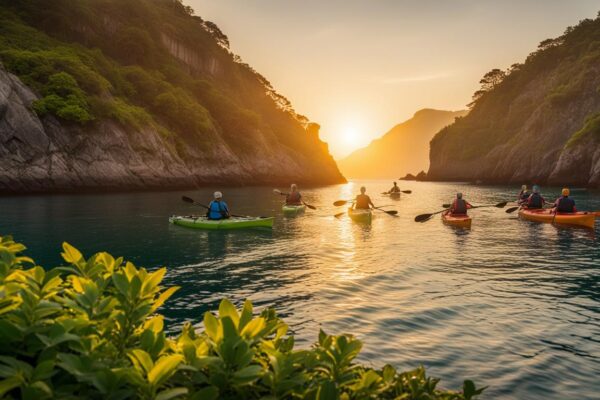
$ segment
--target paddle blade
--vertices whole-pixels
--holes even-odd
[[[342,206],[348,203],[348,201],[342,200],[338,200],[333,203],[334,206]]]
[[[273,193],[276,194],[281,194],[281,191],[277,189],[273,189]]]
[[[334,215],[335,218],[339,218],[345,214],[346,214],[346,212],[342,212]]]
[[[403,190],[402,193],[409,194],[413,193],[412,192],[411,190]]]
[[[385,211],[387,214],[395,216],[398,214],[398,211],[394,210],[389,210],[391,211]]]
[[[442,208],[450,208],[451,206],[451,204],[444,204],[443,203]]]
[[[504,211],[507,213],[512,213],[520,208],[519,206],[515,207],[512,207]]]
[[[316,210],[318,209],[314,206],[304,203],[304,205],[308,208],[312,210]]]
[[[424,222],[428,220],[434,214],[428,213],[430,214],[422,214],[415,217],[414,221],[417,222]]]
[[[505,202],[501,202],[495,205],[496,208],[504,208],[507,204],[508,203],[506,200]]]
[[[196,202],[192,199],[186,196],[182,196],[182,201],[189,203],[193,203]]]

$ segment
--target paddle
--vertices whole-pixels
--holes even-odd
[[[196,205],[202,207],[206,209],[209,209],[209,207],[203,204],[197,202],[193,199],[186,196],[182,196],[182,198],[181,198],[184,202]],[[238,217],[245,218],[246,216],[231,214],[229,215],[233,217]]]
[[[445,208],[445,209],[434,213],[417,215],[414,220],[416,222],[424,222],[428,220],[434,215],[439,214],[447,210],[449,208]],[[470,208],[472,209],[490,207],[502,208],[505,207],[508,202],[504,201],[506,202],[501,202],[497,204],[493,205],[474,206]]]
[[[396,217],[398,213],[398,211],[394,210],[387,211],[380,208],[382,207],[376,207],[373,209],[378,210],[384,212],[389,215],[392,216]],[[381,206],[384,207],[386,206]]]
[[[289,193],[284,193],[277,189],[273,189],[273,191],[276,195],[277,194],[284,196],[287,196],[288,194]],[[314,206],[308,204],[303,201],[302,200],[302,204],[306,206],[308,208],[312,210],[316,210],[317,208]]]
[[[342,206],[350,202],[354,202],[351,200],[338,200],[333,203],[334,206]]]
[[[401,192],[406,194],[410,194],[413,192],[410,190],[403,190]],[[387,192],[383,192],[380,194],[390,194],[394,193],[389,191]]]
[[[474,206],[469,209],[472,209],[486,207],[493,207],[502,208],[507,205],[508,202],[503,202],[495,205],[494,205]],[[446,209],[451,207],[451,204],[443,204],[442,207],[446,208]],[[520,207],[515,207],[515,209],[519,208]],[[515,210],[511,211],[512,212]]]
[[[506,213],[512,213],[517,210],[521,208],[521,206],[517,206],[515,207],[510,207],[510,208],[505,210]]]

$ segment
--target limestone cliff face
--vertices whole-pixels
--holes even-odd
[[[4,2],[0,0],[0,193],[22,193],[59,191],[187,188],[202,185],[249,185],[289,183],[326,184],[345,182],[324,142],[319,139],[318,126],[295,112],[287,99],[276,92],[269,82],[228,49],[228,39],[216,25],[192,14],[181,2],[160,0],[82,0],[76,3],[35,0]]]
[[[431,142],[429,180],[462,180],[504,183],[544,183],[600,187],[600,67],[600,19],[581,21],[577,27],[569,28],[563,36],[543,42],[538,50],[530,55],[524,64],[516,64],[507,73],[497,72],[503,79],[485,92],[474,104],[470,113],[438,133]]]
[[[343,179],[332,160],[316,164],[306,156],[259,135],[260,141],[255,143],[256,152],[244,157],[234,154],[223,141],[209,152],[201,151],[189,146],[178,149],[172,139],[166,138],[151,128],[140,130],[127,129],[112,121],[101,121],[85,127],[64,123],[52,117],[39,118],[31,109],[31,103],[39,97],[15,76],[9,73],[0,64],[0,193],[18,193],[58,191],[133,189],[159,189],[189,187],[211,183],[234,184],[287,183],[291,181],[310,183],[329,183]]]

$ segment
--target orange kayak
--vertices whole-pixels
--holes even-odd
[[[561,224],[585,227],[592,229],[595,227],[595,219],[596,217],[595,213],[587,212],[565,213],[558,213],[555,215],[552,210],[544,209],[529,210],[527,209],[521,209],[519,212],[519,216],[523,219],[536,222]]]
[[[471,226],[472,218],[466,214],[457,214],[453,215],[448,212],[445,212],[441,214],[443,222],[448,225],[464,228],[470,228]]]

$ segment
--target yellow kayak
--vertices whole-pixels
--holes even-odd
[[[356,222],[370,223],[372,218],[372,211],[369,209],[357,209],[349,208],[348,210],[348,214],[351,219]]]

